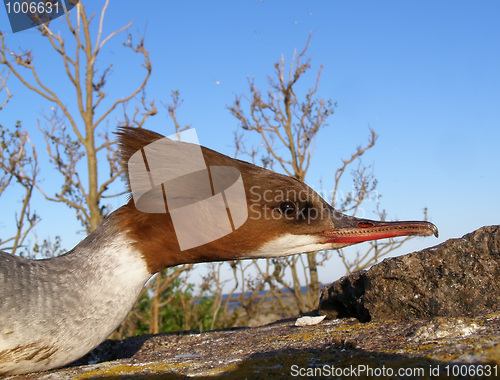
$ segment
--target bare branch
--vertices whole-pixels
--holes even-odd
[[[29,233],[40,220],[39,216],[31,210],[31,200],[36,181],[36,177],[38,173],[38,160],[36,150],[33,144],[30,142],[28,134],[25,130],[21,129],[21,125],[17,123],[15,131],[11,132],[7,129],[0,129],[0,195],[4,192],[14,179],[17,186],[21,187],[24,191],[20,211],[15,215],[16,229],[15,235],[6,239],[0,240],[0,245],[4,250],[9,249],[12,254],[16,254],[17,250],[23,246],[25,240]]]
[[[181,132],[190,128],[190,125],[181,126],[178,120],[178,115],[177,117],[178,110],[183,103],[183,99],[181,99],[180,94],[178,90],[172,90],[170,95],[171,99],[170,103],[166,104],[162,102],[162,105],[167,109],[169,117],[171,118],[174,123],[175,133]]]
[[[0,104],[0,110],[2,110],[9,101],[11,99],[12,95],[9,90],[8,86],[7,88],[6,82],[9,76],[10,72],[7,68],[0,73],[0,92],[5,91],[6,93],[6,97],[4,101]]]
[[[370,128],[370,135],[369,140],[367,145],[363,147],[359,146],[357,147],[355,152],[351,156],[349,159],[342,159],[342,166],[336,170],[334,177],[335,181],[334,189],[332,199],[332,206],[336,207],[335,203],[337,199],[338,188],[342,177],[347,169],[355,160],[360,158],[366,151],[370,149],[374,146],[376,142],[377,136],[374,130]],[[342,211],[346,211],[342,208],[338,208]]]

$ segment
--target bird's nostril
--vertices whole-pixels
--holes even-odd
[[[364,221],[362,222],[358,222],[358,227],[361,228],[367,228],[375,226],[372,224],[374,223]]]

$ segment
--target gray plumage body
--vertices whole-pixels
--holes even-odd
[[[134,249],[132,243],[116,226],[111,216],[96,230],[71,251],[59,257],[41,260],[28,260],[0,251],[0,375],[22,373],[45,370],[66,364],[81,357],[108,337],[123,320],[132,308],[142,288],[150,275],[139,252]]]

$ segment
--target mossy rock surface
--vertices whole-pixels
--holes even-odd
[[[467,375],[460,378],[500,378],[500,313],[471,318],[438,318],[421,320],[389,321],[361,323],[355,319],[325,320],[317,325],[300,327],[295,326],[295,319],[284,320],[270,325],[252,328],[228,329],[201,333],[189,332],[133,337],[120,342],[108,341],[81,360],[80,365],[52,371],[9,378],[14,379],[88,379],[107,378],[128,379],[226,378],[230,379],[293,378],[293,374],[321,378],[336,378],[337,371],[363,378],[397,378],[401,371],[413,371],[414,376],[400,377],[417,379],[444,378],[452,371]],[[486,376],[488,368],[493,375]]]

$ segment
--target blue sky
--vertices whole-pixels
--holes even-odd
[[[262,87],[282,53],[289,63],[295,48],[302,49],[311,31],[313,35],[308,54],[312,59],[312,69],[300,85],[311,87],[320,64],[324,66],[318,93],[321,97],[338,102],[338,108],[319,135],[307,181],[313,188],[328,191],[333,187],[333,176],[342,159],[348,157],[357,145],[366,143],[370,126],[379,136],[376,146],[364,156],[365,163],[373,165],[383,208],[391,219],[421,219],[424,206],[428,208],[429,217],[440,229],[440,238],[413,239],[399,254],[433,245],[450,238],[459,237],[484,225],[498,224],[500,205],[498,200],[500,121],[498,115],[500,95],[500,3],[493,1],[420,1],[416,2],[374,1],[193,1],[171,2],[144,0],[112,0],[104,23],[107,33],[135,19],[130,31],[144,33],[153,65],[153,73],[147,89],[148,98],[157,100],[160,112],[144,126],[168,134],[173,128],[160,101],[168,102],[170,90],[178,89],[185,100],[179,113],[180,120],[195,127],[202,144],[230,155],[234,153],[233,132],[239,125],[226,109],[236,94],[248,92],[247,78],[252,77]],[[18,119],[29,130],[41,156],[45,147],[35,124],[42,109],[49,109],[50,105],[29,93],[13,79],[8,84],[15,97],[0,114],[1,125],[10,126]],[[113,74],[109,82],[111,96],[122,96],[133,86],[141,62],[120,47],[125,38],[124,34],[116,36],[101,56],[102,62],[114,62]],[[84,236],[74,233],[80,228],[72,213],[62,206],[46,203],[37,195],[37,209],[44,219],[37,229],[39,237],[62,234],[64,246],[69,249]],[[34,30],[8,35],[7,45],[33,50],[47,79],[71,102],[65,77],[54,82],[61,69],[59,60],[48,50]],[[321,280],[328,282],[343,274],[335,260],[319,272]],[[48,164],[42,161],[41,176],[48,183],[58,183]],[[8,233],[13,217],[4,211],[0,226],[0,236]],[[9,210],[17,194],[9,193],[0,200],[1,209]],[[0,11],[0,29],[8,31],[6,12]],[[60,19],[52,23],[52,29],[65,28]],[[96,10],[97,1],[86,1],[89,10]],[[342,191],[350,191],[350,181],[344,181]],[[375,217],[368,203],[365,217]],[[248,134],[248,144],[256,141]]]

